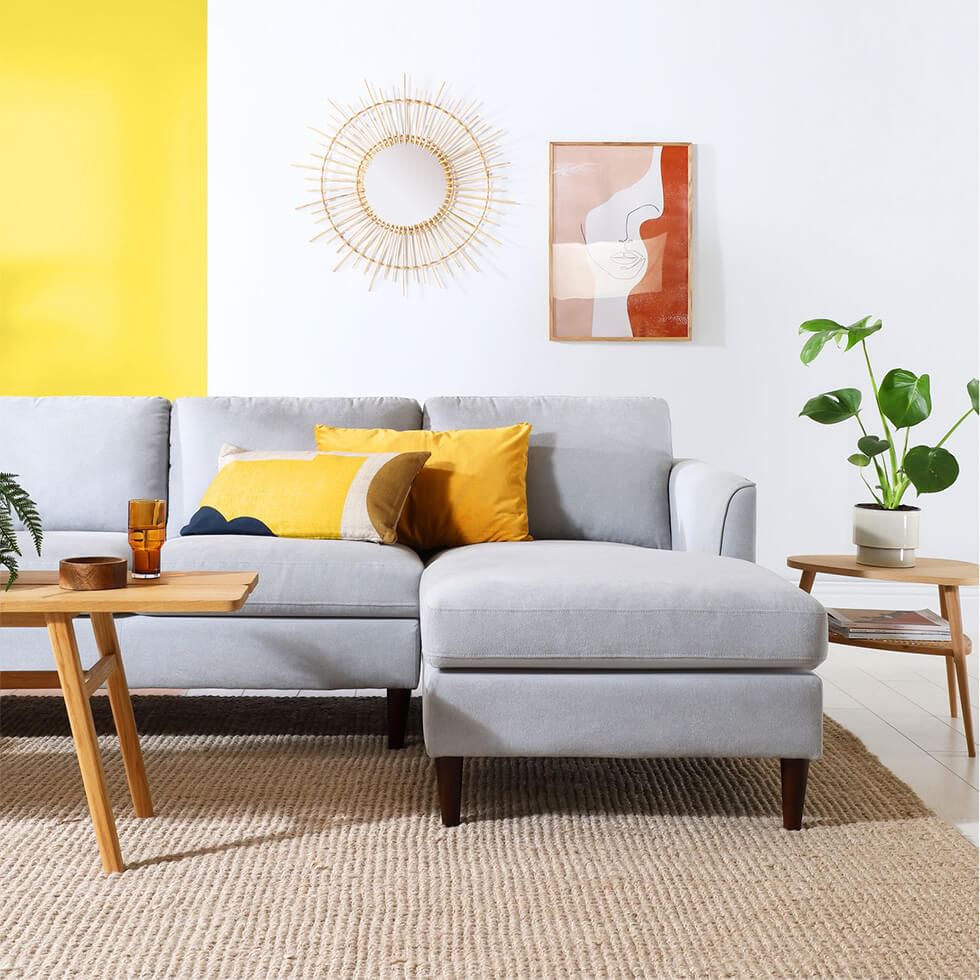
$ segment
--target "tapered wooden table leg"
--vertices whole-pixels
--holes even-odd
[[[950,708],[950,717],[957,718],[957,701],[956,686],[955,663],[953,656],[949,655],[945,659],[947,679],[947,686]],[[940,612],[942,617],[948,621],[948,612],[946,596],[942,587],[939,590]]]
[[[957,697],[956,689],[957,685],[955,670],[955,662],[953,656],[945,657],[947,680],[947,684],[950,712],[950,717],[954,718],[958,717]]]
[[[104,870],[108,872],[120,872],[124,869],[110,799],[107,788],[84,676],[78,652],[71,616],[63,614],[47,615],[47,626],[73,737],[80,770]]]
[[[976,757],[966,660],[966,653],[958,586],[939,586],[945,599],[945,605],[952,638],[953,658],[958,687],[959,700],[969,757]]]
[[[113,617],[110,613],[91,613],[91,623],[101,658],[115,657],[115,668],[107,677],[107,689],[130,792],[136,815],[141,818],[154,816],[153,806],[145,770],[120,648]]]

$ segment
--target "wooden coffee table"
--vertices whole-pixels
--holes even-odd
[[[853,555],[804,555],[787,558],[788,567],[801,570],[800,588],[810,593],[817,573],[909,583],[937,585],[939,594],[940,614],[948,621],[951,633],[951,642],[849,639],[830,633],[829,640],[833,643],[900,652],[937,655],[946,657],[947,683],[951,717],[957,717],[957,686],[968,753],[971,758],[976,756],[966,663],[966,657],[971,653],[971,641],[963,632],[959,587],[978,585],[978,566],[973,563],[946,559],[918,558],[915,567],[891,568],[861,565]]]
[[[194,614],[232,612],[241,608],[258,581],[257,574],[248,572],[165,573],[155,580],[130,580],[126,588],[102,591],[65,591],[59,588],[55,572],[22,572],[9,591],[3,591],[7,575],[0,576],[0,627],[47,627],[57,671],[3,671],[0,675],[0,689],[29,688],[60,688],[63,693],[87,800],[105,872],[121,872],[124,868],[89,701],[91,694],[105,682],[130,792],[137,817],[154,815],[113,615],[121,613],[181,613]],[[89,670],[82,669],[72,620],[79,615],[89,615],[100,657]]]

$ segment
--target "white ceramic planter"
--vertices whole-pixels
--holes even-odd
[[[904,506],[897,510],[886,510],[871,504],[858,504],[853,509],[853,541],[857,548],[857,563],[866,565],[884,567],[910,567],[915,565],[918,542],[920,512],[918,508]]]

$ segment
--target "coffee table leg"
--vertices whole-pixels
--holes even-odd
[[[54,613],[46,618],[50,640],[69,719],[84,787],[104,870],[110,873],[124,870],[110,799],[108,792],[82,667],[79,656],[71,616]]]
[[[816,572],[812,570],[803,570],[800,579],[799,588],[805,592],[810,593],[815,579]]]
[[[969,691],[961,611],[958,586],[939,586],[944,596],[952,638],[953,657],[959,693],[959,700],[969,756],[976,757]]]
[[[115,668],[106,679],[108,694],[135,814],[140,818],[153,816],[153,806],[147,780],[117,633],[112,615],[108,613],[92,613],[90,617],[95,638],[101,657],[115,656]]]
[[[955,664],[953,656],[949,654],[945,659],[947,679],[947,686],[950,708],[950,715],[953,719],[957,717],[957,704],[956,685]],[[945,593],[942,587],[939,588],[940,615],[948,621],[949,617]]]

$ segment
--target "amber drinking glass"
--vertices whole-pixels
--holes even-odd
[[[147,499],[135,499],[129,501],[128,537],[133,554],[132,574],[134,578],[146,579],[159,578],[161,565],[161,550],[165,540],[166,504],[165,500]]]

